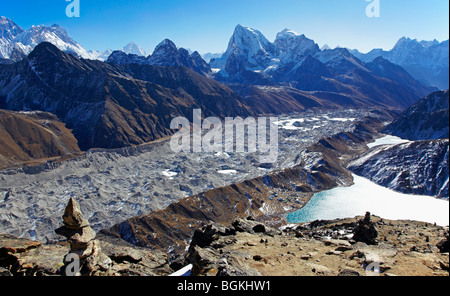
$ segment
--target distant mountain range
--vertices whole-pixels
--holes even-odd
[[[230,117],[289,113],[314,108],[320,109],[351,108],[380,108],[402,111],[432,91],[430,87],[425,86],[415,80],[401,67],[379,57],[368,63],[359,60],[346,49],[321,50],[315,42],[290,30],[284,30],[278,34],[274,43],[269,42],[260,32],[238,25],[226,51],[220,59],[212,59],[210,64],[206,63],[198,52],[192,52],[178,47],[168,39],[162,41],[149,56],[134,42],[108,55],[107,62],[100,62],[109,52],[104,53],[88,51],[69,37],[66,31],[57,25],[49,27],[37,26],[25,31],[8,19],[2,16],[1,23],[0,108],[14,110],[37,110],[53,113],[72,130],[82,151],[93,147],[114,148],[140,144],[173,134],[169,124],[171,119],[180,115],[190,118],[193,108],[201,108],[205,116]],[[222,67],[218,72],[210,67]]]
[[[370,62],[379,57],[383,57],[393,63],[402,67],[412,76],[417,80],[434,87],[441,89],[449,89],[449,39],[440,43],[436,40],[430,41],[420,41],[413,39],[402,37],[390,51],[385,51],[381,49],[375,49],[366,54],[363,54],[356,50],[352,50],[351,53],[360,59],[365,62]]]
[[[118,65],[134,64],[164,66],[184,66],[198,73],[208,77],[211,75],[211,67],[206,63],[198,52],[189,53],[189,51],[183,48],[178,48],[170,39],[166,39],[157,45],[152,55],[147,56],[129,53],[128,54],[124,51],[114,51],[107,60],[107,62],[114,63]]]
[[[420,98],[430,93],[433,89],[417,81],[401,67],[392,63],[381,57],[367,63],[360,60],[344,48],[329,49],[321,50],[317,44],[312,40],[291,30],[286,29],[279,33],[273,43],[267,40],[262,33],[254,29],[237,25],[225,53],[218,59],[212,59],[210,63],[215,79],[228,85],[240,95],[245,96],[248,103],[253,106],[276,93],[284,99],[291,101],[292,94],[300,92],[314,92],[314,96],[327,100],[337,102],[341,105],[354,106],[369,105],[383,107],[389,106],[394,108],[401,109],[408,107]],[[269,86],[264,88],[258,87],[262,85]],[[391,100],[395,97],[395,103]]]
[[[262,33],[254,29],[238,25],[235,30],[229,42],[227,50],[220,58],[213,59],[209,62],[213,69],[220,69],[220,79],[228,81],[257,83],[261,81],[290,82],[298,75],[299,69],[308,57],[311,64],[311,57],[328,67],[341,70],[349,69],[352,65],[364,69],[364,63],[374,62],[379,56],[404,68],[413,77],[426,85],[443,89],[448,88],[448,76],[449,54],[448,40],[441,43],[437,41],[418,41],[403,37],[391,51],[386,51],[375,49],[367,54],[363,54],[356,50],[349,50],[342,48],[330,49],[327,45],[321,48],[312,40],[291,30],[286,29],[278,33],[274,42],[268,41]]]
[[[42,25],[34,26],[28,30],[24,30],[7,17],[0,16],[0,59],[18,61],[22,59],[32,51],[34,47],[43,42],[50,42],[66,53],[70,53],[82,58],[89,59],[106,60],[112,52],[112,50],[100,51],[87,50],[82,46],[70,37],[65,29],[56,24],[50,27]],[[145,56],[146,54],[144,50],[134,43],[130,42],[120,50],[128,54],[133,54]]]
[[[374,62],[377,58],[381,57],[403,68],[415,79],[428,86],[444,89],[449,88],[449,49],[448,40],[441,42],[435,41],[423,41],[402,37],[390,52],[376,48],[365,55],[357,50],[346,50],[342,48],[331,49],[326,45],[321,48],[312,40],[291,30],[286,29],[279,33],[273,43],[267,40],[262,33],[254,29],[238,25],[230,41],[227,49],[223,54],[209,53],[203,55],[195,54],[197,60],[201,57],[203,63],[209,63],[214,73],[220,70],[219,80],[257,83],[270,81],[290,83],[298,77],[298,70],[305,58],[309,56],[332,68],[342,66],[342,57],[350,63],[356,64]],[[25,31],[8,18],[1,16],[0,21],[0,63],[8,63],[8,60],[19,61],[29,54],[36,45],[45,41],[55,45],[61,50],[78,56],[87,59],[107,60],[114,50],[108,49],[104,51],[86,50],[69,36],[65,30],[56,24],[50,27],[41,25],[33,27]],[[131,42],[117,51],[144,57],[149,56],[141,47]],[[187,50],[190,57],[193,51]]]
[[[230,89],[185,67],[166,67],[134,64],[127,68],[110,63],[78,58],[71,54],[64,53],[47,41],[38,45],[26,58],[14,64],[0,66],[0,105],[4,108],[15,110],[38,110],[50,112],[58,116],[73,132],[82,150],[95,147],[104,148],[114,148],[140,144],[172,134],[174,131],[170,130],[170,121],[176,116],[192,117],[192,109],[200,108],[205,116],[241,116],[246,117],[253,114],[240,102],[240,98]]]

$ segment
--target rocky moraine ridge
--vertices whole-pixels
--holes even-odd
[[[67,257],[75,252],[81,256],[80,265],[77,275],[96,276],[160,276],[169,275],[184,266],[189,266],[190,274],[196,276],[369,276],[377,275],[390,276],[449,276],[449,253],[448,228],[415,221],[391,221],[367,214],[363,217],[312,222],[296,225],[292,224],[277,229],[256,221],[251,217],[235,220],[230,224],[209,223],[194,232],[188,250],[176,258],[170,258],[161,251],[142,249],[124,244],[117,241],[113,243],[95,238],[95,234],[81,214],[78,203],[74,200],[70,200],[63,217],[63,226],[55,231],[68,238],[68,242],[50,245],[0,234],[0,276],[33,276],[68,275]]]

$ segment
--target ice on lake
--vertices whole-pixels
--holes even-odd
[[[329,220],[333,219],[360,216],[364,215],[368,211],[375,215],[379,216],[386,219],[397,220],[413,220],[434,223],[443,226],[449,225],[449,201],[428,196],[424,196],[405,194],[397,192],[376,184],[365,178],[353,174],[354,181],[354,185],[347,187],[339,187],[318,193],[314,195],[305,207],[288,215],[287,220],[291,223],[299,223],[308,222],[316,220]]]

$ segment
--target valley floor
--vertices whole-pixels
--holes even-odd
[[[94,149],[77,158],[64,161],[50,162],[37,166],[8,169],[0,172],[0,232],[42,241],[52,241],[60,239],[52,231],[59,225],[59,219],[69,198],[74,197],[78,199],[93,228],[97,231],[108,228],[131,217],[146,214],[154,210],[162,209],[182,198],[268,174],[275,171],[295,166],[299,155],[318,140],[338,133],[353,130],[355,118],[362,118],[371,112],[367,110],[339,110],[335,111],[312,111],[279,117],[279,154],[276,164],[260,164],[256,153],[174,153],[169,146],[169,141],[164,140],[140,146],[111,150]]]

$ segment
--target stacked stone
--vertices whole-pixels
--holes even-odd
[[[375,245],[377,244],[377,240],[378,232],[375,227],[375,223],[371,221],[371,216],[370,212],[366,212],[365,216],[364,218],[359,220],[357,225],[354,230],[353,240],[363,242],[370,245]]]
[[[111,266],[111,259],[101,252],[100,242],[96,238],[96,233],[90,226],[88,220],[83,217],[78,202],[71,197],[63,215],[63,226],[55,230],[56,233],[65,237],[66,237],[70,245],[70,249],[69,253],[65,258],[65,267],[72,262],[74,253],[79,260],[79,265],[80,269],[78,275],[92,275],[101,270],[105,271]],[[69,254],[71,259],[68,259]]]

